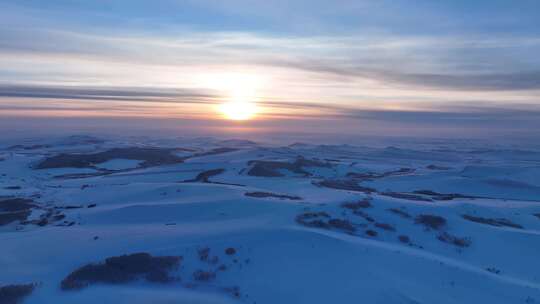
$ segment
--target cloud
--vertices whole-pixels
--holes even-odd
[[[538,116],[536,108],[529,113],[523,111],[523,105],[537,105],[540,88],[540,38],[538,1],[527,1],[518,5],[501,1],[462,1],[439,3],[421,2],[412,7],[408,1],[342,1],[338,3],[316,0],[256,2],[245,0],[218,1],[212,0],[162,0],[158,6],[137,0],[75,2],[56,0],[44,5],[35,0],[21,2],[8,0],[0,4],[0,100],[4,110],[15,111],[20,108],[43,111],[47,109],[112,112],[116,113],[151,112],[148,108],[163,103],[169,104],[167,109],[196,109],[198,105],[214,105],[228,93],[197,83],[197,77],[214,74],[243,73],[260,76],[269,82],[259,92],[262,106],[270,109],[272,115],[282,120],[309,119],[370,123],[379,122],[389,125],[430,127],[455,125],[516,128],[522,120],[530,130]],[[483,100],[484,106],[476,106],[475,100]],[[56,100],[67,101],[60,105]]]
[[[371,77],[378,79],[387,83],[405,86],[410,85],[416,87],[431,89],[440,89],[464,91],[502,91],[525,90],[540,90],[540,70],[530,72],[526,71],[511,73],[499,74],[495,73],[471,75],[463,74],[451,75],[453,74],[444,74],[430,73],[402,74],[389,71],[375,72],[370,74]],[[360,71],[359,75],[366,75]]]
[[[487,91],[494,90],[533,90],[540,89],[540,70],[529,72],[526,71],[506,74],[491,74],[469,75],[455,75],[433,74],[414,74],[392,75],[386,79],[405,84],[413,84],[418,86],[462,90],[483,90]]]
[[[0,97],[15,97],[55,99],[94,100],[129,101],[143,101],[185,103],[210,103],[213,98],[217,98],[217,96],[211,94],[207,91],[182,89],[153,88],[147,88],[125,87],[120,88],[112,87],[77,87],[73,86],[69,87],[51,86],[10,85],[0,84]]]
[[[141,76],[148,77],[156,83],[164,70],[190,74],[193,69],[206,70],[212,67],[231,68],[242,66],[261,72],[268,69],[295,70],[325,77],[337,84],[358,81],[372,81],[404,89],[415,90],[419,88],[467,91],[540,90],[540,60],[536,55],[540,50],[540,39],[527,37],[503,37],[496,39],[489,37],[423,37],[368,34],[344,37],[279,37],[249,33],[219,33],[182,32],[177,36],[145,36],[72,32],[40,29],[28,30],[4,28],[0,32],[0,52],[4,57],[4,72],[0,72],[0,80],[9,78],[11,74],[18,73],[18,82],[43,81],[52,74],[63,78],[66,82],[79,74],[80,79],[108,78],[109,82],[141,81]],[[40,72],[28,65],[32,62],[47,66],[47,73]],[[145,69],[159,70],[152,79],[152,73],[144,74],[138,72]],[[69,67],[58,64],[59,60],[70,61]],[[309,85],[309,76],[302,80]]]
[[[479,125],[487,128],[494,127],[500,127],[503,125],[510,125],[518,123],[533,123],[540,126],[540,108],[527,110],[523,109],[495,108],[473,108],[471,109],[436,111],[405,111],[389,110],[383,111],[379,110],[355,111],[348,111],[340,113],[339,116],[362,120],[372,120],[393,121],[410,124],[419,125],[429,125],[433,126],[442,125],[453,125],[451,124],[466,126]]]
[[[266,100],[258,102],[260,106],[271,111],[260,115],[264,118],[272,117],[279,120],[297,120],[312,119],[374,121],[396,124],[432,127],[453,125],[494,127],[524,125],[531,125],[540,126],[540,105],[516,104],[509,106],[492,106],[490,102],[484,101],[458,101],[422,110],[362,109],[347,104],[323,103],[300,101],[281,101]],[[219,96],[205,91],[184,90],[161,88],[147,88],[84,87],[30,86],[0,85],[0,109],[7,110],[18,110],[22,112],[43,111],[108,111],[116,113],[124,113],[127,117],[131,113],[135,114],[145,112],[151,113],[155,103],[170,105],[165,107],[171,108],[188,104],[199,105],[214,105],[219,103]],[[31,105],[23,102],[19,105],[16,101],[4,102],[14,97],[19,98],[37,100],[41,99],[50,100],[73,100],[73,103],[42,103]],[[109,102],[92,105],[83,102],[88,100],[105,101]]]

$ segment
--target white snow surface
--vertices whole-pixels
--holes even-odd
[[[494,147],[481,150],[460,144],[438,142],[415,147],[382,147],[306,144],[275,146],[246,141],[207,138],[147,141],[143,138],[99,141],[93,137],[80,136],[60,141],[41,141],[49,146],[33,150],[13,150],[2,144],[0,151],[0,199],[29,198],[37,204],[28,220],[38,219],[49,210],[61,212],[66,218],[41,226],[34,223],[13,222],[0,226],[0,285],[35,283],[37,288],[21,303],[255,303],[260,304],[301,303],[441,303],[540,303],[540,151]],[[144,252],[157,256],[183,256],[181,266],[172,272],[179,280],[164,284],[152,283],[142,280],[124,284],[93,284],[81,290],[63,291],[59,283],[77,268],[92,263],[99,263],[109,257]],[[186,159],[178,163],[143,167],[143,160],[113,159],[94,167],[38,169],[34,166],[46,158],[63,153],[90,153],[116,147],[145,146],[186,149],[176,153]],[[279,168],[282,177],[250,176],[254,160],[293,162],[299,157],[320,162],[323,166],[303,166],[306,175]],[[322,180],[350,180],[350,173],[389,173],[404,168],[414,169],[407,173],[357,180],[359,185],[376,189],[370,193],[318,186]],[[297,215],[324,212],[331,218],[349,221],[355,231],[307,226],[296,221]],[[418,189],[463,196],[448,200],[416,200],[387,193],[411,194]],[[431,229],[415,222],[419,215],[437,215],[447,220],[443,228]],[[502,219],[518,226],[492,225],[466,220],[463,215],[487,219]],[[358,209],[374,221],[341,205],[368,199],[371,207]],[[469,241],[468,246],[461,247],[439,240],[443,233]],[[198,270],[216,272],[216,277],[209,281],[197,281],[192,274]],[[245,196],[252,191],[300,197],[296,199]],[[206,181],[196,180],[198,174],[213,169],[225,170]],[[210,255],[219,261],[211,263],[199,259],[198,250],[210,247]],[[236,149],[217,153],[203,153],[226,147]],[[411,217],[404,217],[388,210],[397,208]],[[235,248],[235,255],[225,254],[226,248]],[[233,287],[239,290],[239,297],[228,292]],[[389,224],[393,230],[381,229],[380,223]],[[400,241],[399,236],[408,236],[410,243]],[[225,270],[216,269],[225,264]]]

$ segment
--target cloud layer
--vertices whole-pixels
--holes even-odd
[[[540,87],[540,4],[536,1],[523,1],[516,5],[503,1],[418,1],[414,7],[407,1],[271,1],[187,1],[161,0],[157,6],[144,1],[104,1],[78,2],[56,0],[52,1],[7,1],[0,3],[0,116],[78,115],[105,116],[150,116],[212,120],[217,118],[213,107],[227,99],[232,88],[249,87],[244,79],[256,79],[257,100],[264,111],[259,118],[304,121],[313,119],[347,121],[378,122],[377,130],[400,125],[414,126],[420,130],[429,126],[441,129],[460,125],[489,132],[490,128],[505,129],[511,134],[521,125],[523,133],[529,131],[538,115]],[[264,121],[268,128],[279,126]]]

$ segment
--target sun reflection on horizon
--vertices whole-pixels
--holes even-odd
[[[265,81],[264,78],[256,74],[247,72],[232,72],[228,73],[217,73],[201,75],[198,79],[198,83],[202,86],[208,88],[218,91],[223,96],[220,103],[217,107],[217,111],[226,119],[240,121],[254,119],[256,115],[260,112],[257,102],[260,101],[260,94]]]
[[[245,101],[230,101],[228,102],[222,103],[219,107],[220,112],[224,115],[225,118],[232,120],[239,120],[237,121],[253,119],[257,112],[257,107],[255,102]]]

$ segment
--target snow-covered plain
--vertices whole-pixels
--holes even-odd
[[[0,143],[0,286],[34,284],[32,292],[19,300],[23,303],[335,303],[540,303],[540,154],[539,150],[502,147],[475,148],[465,145],[438,142],[408,147],[391,146],[385,147],[341,145],[297,144],[285,146],[268,145],[239,140],[130,138],[103,140],[89,136],[75,136],[59,140],[47,139],[25,143]],[[148,280],[141,276],[125,282],[85,279],[84,287],[71,289],[61,288],[63,280],[82,266],[104,262],[108,258],[136,253],[181,257],[180,263],[169,270],[167,280]]]

